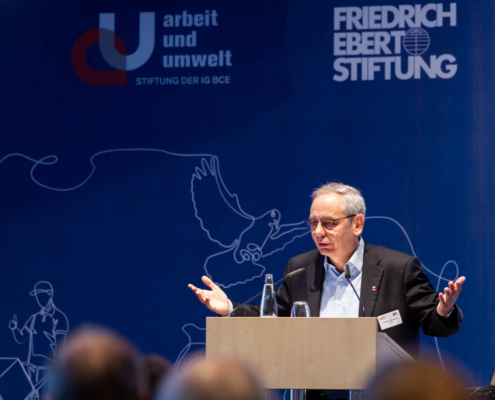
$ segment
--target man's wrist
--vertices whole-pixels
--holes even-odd
[[[443,316],[439,314],[440,317],[446,319],[450,317],[451,317],[451,316],[454,312],[456,308],[456,307],[455,303],[451,310],[446,314],[448,315]]]
[[[450,311],[444,318],[449,318],[453,313],[455,308],[455,304]]]
[[[221,317],[230,317],[233,311],[233,305],[231,301],[229,300],[228,299],[229,303],[229,310],[228,314],[227,314]]]

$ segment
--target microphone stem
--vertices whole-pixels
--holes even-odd
[[[362,307],[363,311],[363,318],[365,315],[365,309],[364,305],[361,300],[361,299],[350,280],[349,277],[346,277],[347,280],[351,286],[359,301]]]

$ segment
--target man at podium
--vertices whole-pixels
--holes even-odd
[[[306,221],[317,249],[295,256],[289,260],[284,275],[304,267],[305,271],[284,282],[276,292],[279,316],[289,316],[294,301],[306,301],[309,305],[311,316],[330,317],[378,317],[379,331],[383,331],[415,358],[419,352],[419,327],[427,335],[442,337],[450,336],[460,329],[462,322],[462,310],[456,305],[465,277],[449,282],[442,293],[436,292],[424,272],[420,260],[407,254],[365,242],[361,236],[364,227],[366,207],[360,191],[353,187],[338,183],[328,183],[316,189],[311,196],[313,200],[309,217]],[[210,290],[205,290],[189,285],[200,301],[212,311],[227,317],[238,304],[230,301],[226,295],[210,278],[203,276],[202,281]],[[259,307],[244,305],[235,312],[235,316],[259,316]],[[346,265],[351,275],[350,279],[361,299],[362,305],[344,275]]]

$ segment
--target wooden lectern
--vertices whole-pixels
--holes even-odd
[[[206,331],[206,357],[226,355],[247,361],[256,369],[261,376],[267,389],[318,389],[325,390],[352,389],[357,390],[366,389],[366,384],[375,374],[377,370],[389,363],[414,360],[385,333],[377,333],[377,318],[266,318],[223,318],[207,318]]]

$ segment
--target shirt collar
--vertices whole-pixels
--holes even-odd
[[[361,237],[357,248],[347,263],[349,266],[352,278],[353,278],[361,273],[363,265],[364,251],[364,241],[362,237]],[[335,267],[335,266],[329,263],[326,255],[325,257],[324,264],[326,272],[329,273],[330,270],[333,270],[338,275],[342,275]]]
[[[43,321],[45,319],[48,314],[51,317],[53,317],[54,314],[56,309],[52,301],[48,309],[43,309],[43,307],[40,311],[40,313],[43,317]]]

